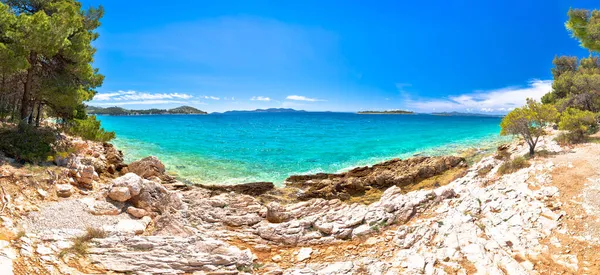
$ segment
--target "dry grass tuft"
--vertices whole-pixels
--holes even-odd
[[[103,238],[107,237],[107,233],[101,229],[93,228],[87,228],[86,234],[76,238],[73,241],[73,246],[62,251],[61,250],[60,256],[62,257],[70,253],[77,254],[81,256],[87,255],[89,247],[89,242],[94,239]]]
[[[499,175],[511,174],[523,168],[529,167],[530,163],[523,157],[517,157],[513,159],[506,161],[499,167],[498,172]]]

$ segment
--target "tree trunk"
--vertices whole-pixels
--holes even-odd
[[[33,75],[35,67],[36,59],[36,54],[32,52],[28,59],[30,66],[27,71],[26,80],[24,84],[24,90],[22,99],[20,112],[22,121],[26,119],[29,113],[30,105],[30,99],[29,99],[31,92],[31,88],[33,80]]]
[[[533,157],[535,152],[534,150],[534,146],[531,146],[530,144],[529,150],[529,154],[532,158]]]
[[[40,125],[41,114],[42,108],[42,103],[40,103],[42,102],[38,103],[37,113],[36,120],[36,127],[39,127]]]

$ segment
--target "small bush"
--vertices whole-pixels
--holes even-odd
[[[17,127],[7,127],[0,130],[0,151],[20,162],[38,163],[47,160],[53,153],[52,144],[56,142],[56,133],[54,130],[47,128],[38,128],[25,124],[21,124]]]
[[[579,143],[586,140],[588,135],[597,131],[598,127],[595,113],[588,111],[584,111],[574,108],[568,108],[562,113],[558,129],[568,131],[568,133],[561,134],[557,139],[558,143],[565,144]]]
[[[84,119],[74,119],[67,128],[67,133],[78,136],[84,139],[95,141],[106,142],[111,140],[115,138],[115,133],[113,132],[106,131],[101,127],[100,123],[95,116],[89,116]]]
[[[499,168],[498,170],[498,174],[502,175],[509,174],[513,173],[523,168],[529,167],[530,165],[528,161],[523,157],[517,157],[512,160],[505,161]]]

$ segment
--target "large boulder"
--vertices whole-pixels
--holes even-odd
[[[133,196],[130,201],[135,207],[143,209],[147,211],[154,212],[161,214],[173,208],[176,209],[180,209],[183,204],[177,193],[168,191],[165,187],[158,183],[146,180],[143,180],[143,186],[139,195]]]
[[[104,143],[103,145],[105,153],[106,160],[108,164],[117,165],[122,164],[123,162],[123,153],[115,148],[112,144],[108,143]]]
[[[79,185],[80,186],[89,189],[93,189],[93,183],[95,175],[95,170],[93,166],[89,165],[83,165],[79,167],[76,175],[76,179]]]
[[[145,179],[150,179],[156,177],[164,181],[170,183],[176,181],[173,177],[166,174],[166,170],[164,165],[157,157],[153,156],[147,157],[129,164],[128,169],[129,172],[134,173]]]
[[[130,191],[127,187],[121,186],[113,186],[110,190],[108,194],[109,198],[116,201],[120,202],[124,202],[132,198],[131,192]]]
[[[103,143],[104,150],[104,154],[106,162],[105,169],[104,171],[111,175],[119,174],[126,166],[123,161],[123,153],[115,148],[112,144],[108,143]]]
[[[158,183],[143,179],[135,173],[129,173],[125,175],[113,180],[112,184],[108,189],[107,195],[110,199],[121,202],[128,202],[137,208],[142,209],[148,212],[162,213],[172,208],[179,209],[181,208],[183,204],[180,197],[176,193],[168,191],[165,187]]]
[[[129,173],[125,175],[113,180],[113,188],[116,187],[126,187],[129,191],[131,195],[131,196],[135,196],[139,195],[143,186],[144,182],[144,180],[139,176],[133,173]]]

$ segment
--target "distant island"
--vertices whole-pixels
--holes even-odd
[[[301,110],[297,110],[289,108],[269,108],[267,109],[246,110],[237,110],[227,111],[223,113],[225,114],[246,113],[302,113],[307,111]]]
[[[358,114],[415,114],[415,113],[411,111],[399,110],[389,110],[387,111],[359,111]]]
[[[154,115],[177,114],[202,114],[204,115],[209,113],[200,110],[196,108],[189,106],[181,106],[176,108],[170,109],[156,109],[156,108],[144,110],[130,110],[119,107],[107,107],[107,108],[92,106],[87,106],[87,113],[97,115]]]
[[[503,117],[503,115],[484,114],[478,113],[467,113],[459,112],[453,111],[455,112],[443,112],[431,113],[431,115],[442,116],[463,116],[482,117]]]

